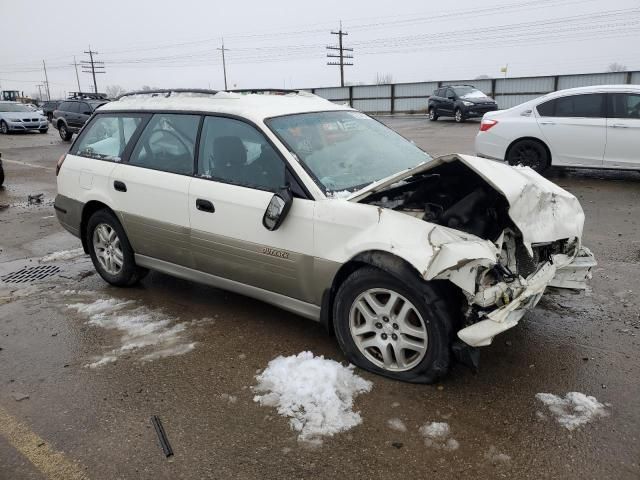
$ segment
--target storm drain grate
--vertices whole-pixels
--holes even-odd
[[[25,267],[17,271],[9,273],[1,277],[0,278],[3,281],[7,283],[27,283],[43,279],[54,275],[60,272],[60,267],[53,265],[37,265],[39,266]]]

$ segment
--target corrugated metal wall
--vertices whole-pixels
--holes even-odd
[[[390,85],[361,85],[345,87],[332,87],[309,89],[319,96],[340,104],[352,102],[353,107],[370,113],[426,112],[429,97],[438,86],[457,84],[473,85],[488,95],[493,96],[501,109],[512,107],[558,89],[559,90],[577,87],[608,84],[640,84],[640,72],[615,72],[609,73],[532,77],[508,78],[405,83]]]

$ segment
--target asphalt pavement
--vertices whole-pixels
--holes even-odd
[[[77,250],[81,243],[61,228],[54,217],[55,163],[68,147],[52,129],[46,136],[38,133],[0,136],[0,148],[7,178],[0,194],[0,277],[22,270],[48,276],[22,284],[0,282],[0,479],[184,479],[485,478],[640,479],[640,189],[640,174],[598,171],[551,172],[550,178],[579,197],[586,214],[584,240],[599,260],[589,292],[566,296],[550,293],[517,327],[497,337],[493,345],[482,350],[478,374],[456,364],[443,382],[432,386],[404,384],[356,370],[357,374],[374,383],[371,392],[356,397],[354,408],[362,416],[362,424],[325,440],[321,446],[300,443],[285,418],[274,409],[253,402],[255,375],[277,356],[309,351],[344,363],[336,342],[317,324],[249,298],[154,273],[133,289],[108,287],[95,272],[89,260]],[[453,152],[472,153],[478,121],[460,125],[448,120],[429,123],[425,117],[385,117],[381,120],[434,155]],[[582,392],[605,404],[607,415],[572,430],[564,429],[535,395],[549,392],[563,397],[567,392]],[[122,348],[132,330],[114,329],[109,316],[93,316],[87,307],[100,300],[115,310],[151,320],[159,342],[151,349]],[[426,445],[419,428],[428,422],[447,422],[460,448],[450,450]],[[159,415],[175,454],[165,459],[149,418]],[[29,204],[28,194],[43,193],[42,203]],[[391,419],[401,419],[406,431],[388,427]]]

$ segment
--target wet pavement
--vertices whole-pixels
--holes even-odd
[[[362,414],[363,424],[328,439],[319,447],[299,443],[286,418],[252,400],[256,372],[278,355],[291,355],[308,350],[338,361],[345,361],[334,340],[317,324],[243,296],[152,273],[137,287],[123,290],[108,286],[95,274],[88,258],[77,253],[80,242],[65,232],[52,216],[55,191],[55,161],[67,148],[52,131],[47,135],[35,134],[0,136],[0,147],[7,177],[5,190],[0,190],[0,216],[0,277],[29,267],[43,274],[59,271],[34,282],[17,284],[0,281],[0,479],[57,479],[62,478],[123,479],[236,478],[240,479],[327,478],[599,478],[636,479],[640,477],[640,267],[640,174],[633,172],[552,172],[552,179],[579,197],[587,215],[584,240],[600,261],[587,294],[563,296],[550,293],[517,327],[496,338],[494,345],[483,349],[479,374],[456,365],[447,379],[434,386],[402,384],[357,370],[358,374],[374,383],[372,391],[356,397],[354,409]],[[420,117],[386,117],[382,120],[435,155],[455,151],[471,154],[478,123],[459,125],[445,120],[432,123]],[[541,392],[562,395],[574,391],[586,393],[607,404],[608,415],[571,431],[560,426],[534,395]],[[450,451],[426,446],[418,428],[433,421],[447,422],[460,448]],[[159,414],[176,455],[164,458],[149,418]],[[407,427],[405,433],[388,427],[389,419],[400,419]],[[27,194],[44,193],[43,204],[28,205]],[[143,332],[136,321],[142,318],[154,328]],[[62,251],[72,251],[52,258],[46,255]]]

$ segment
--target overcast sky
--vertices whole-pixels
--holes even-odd
[[[479,75],[501,76],[500,68],[508,63],[508,76],[605,71],[610,63],[617,62],[640,71],[640,0],[457,0],[445,2],[370,0],[327,0],[319,2],[238,0],[230,2],[184,0],[126,1],[20,1],[0,0],[0,29],[3,38],[0,53],[0,88],[17,89],[29,94],[39,91],[36,85],[43,82],[42,59],[46,60],[52,97],[62,97],[67,91],[78,90],[72,56],[79,62],[88,58],[83,52],[90,47],[100,53],[96,58],[105,62],[106,73],[98,75],[98,89],[103,92],[108,85],[119,85],[130,91],[146,85],[160,87],[224,88],[220,47],[222,35],[227,51],[227,71],[230,88],[333,86],[339,84],[339,67],[326,65],[326,45],[336,44],[337,38],[329,32],[338,29],[340,20],[347,35],[344,46],[354,47],[354,66],[345,67],[347,83],[375,83],[376,75],[391,75],[394,82],[472,79]],[[92,91],[91,75],[79,72],[82,91]]]

